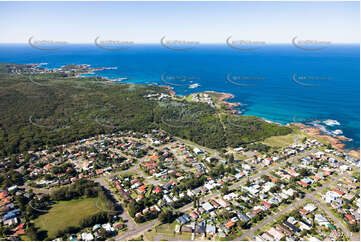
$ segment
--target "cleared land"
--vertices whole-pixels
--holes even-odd
[[[36,219],[34,221],[35,226],[41,230],[48,231],[48,238],[55,238],[57,232],[65,229],[69,227],[78,227],[81,220],[85,218],[95,214],[101,211],[96,206],[96,202],[98,198],[86,198],[82,199],[67,201],[62,201],[52,206],[48,213],[40,216]]]
[[[147,240],[157,240],[161,241],[172,240],[191,240],[192,236],[191,233],[182,233],[182,234],[174,232],[176,227],[177,223],[175,220],[173,223],[169,224],[163,224],[156,227],[156,229],[154,228],[150,231],[145,232],[144,235],[144,239]]]
[[[287,135],[279,136],[273,136],[265,139],[262,143],[269,146],[274,147],[285,147],[295,142],[296,139],[299,142],[301,142],[304,137],[308,137],[302,131],[295,129],[293,132]]]

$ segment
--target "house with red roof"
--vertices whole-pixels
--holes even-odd
[[[138,188],[138,192],[143,193],[145,193],[147,188],[147,186],[146,185],[142,185],[142,186]]]
[[[191,211],[189,215],[194,219],[194,220],[198,218],[198,215],[196,213],[192,211],[192,213]]]
[[[231,229],[235,224],[235,221],[234,223],[231,219],[230,221],[228,221],[225,225],[227,229]]]
[[[298,181],[299,184],[304,187],[308,187],[309,185],[303,181]]]
[[[158,185],[154,190],[153,188],[153,193],[157,194],[161,192],[162,192],[162,190]]]
[[[20,224],[13,229],[13,230],[15,233],[15,235],[21,235],[25,234],[25,230],[24,227],[25,223],[22,223]]]
[[[308,213],[309,212],[305,209],[300,209],[299,211],[301,215],[307,215]]]
[[[299,176],[299,172],[298,174],[295,170],[288,168],[286,168],[285,171],[292,176],[296,177]]]
[[[0,199],[5,199],[3,198],[7,197],[8,193],[5,191],[1,192],[0,193]]]
[[[333,191],[340,195],[341,196],[343,196],[345,193],[341,191],[336,188],[333,188],[332,191]]]
[[[152,162],[154,163],[147,162],[143,164],[146,168],[147,166],[147,169],[153,169],[157,167],[158,167],[157,163]]]
[[[270,180],[274,183],[277,183],[278,179],[277,178],[270,175],[268,176]]]
[[[346,214],[345,216],[349,223],[354,224],[356,224],[356,220],[355,220],[354,216],[353,216],[350,214]]]
[[[12,201],[12,197],[10,196],[7,197],[1,200],[0,205],[1,206],[2,206],[11,202]]]
[[[154,161],[158,160],[158,156],[154,155],[152,156],[151,156],[148,158],[152,161]]]
[[[263,205],[268,208],[271,208],[271,204],[265,201],[262,201],[262,205]]]
[[[315,175],[311,177],[315,182],[316,180],[316,182],[322,179],[318,174]]]
[[[54,167],[52,166],[54,165],[48,164],[45,166],[44,165],[44,169],[48,170]]]
[[[103,173],[104,173],[104,169],[98,169],[97,171],[96,169],[96,174],[99,175]]]

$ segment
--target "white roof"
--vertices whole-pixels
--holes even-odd
[[[94,240],[94,236],[90,233],[84,233],[86,232],[82,233],[81,238],[82,236],[82,240],[89,241]]]
[[[304,209],[308,211],[308,212],[312,212],[313,211],[317,208],[314,204],[310,203],[308,203],[305,207],[304,205]]]
[[[205,210],[209,211],[215,208],[208,202],[207,202],[201,205]]]

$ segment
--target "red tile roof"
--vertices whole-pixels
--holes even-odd
[[[158,185],[153,191],[153,193],[158,193],[162,192],[162,190]]]
[[[230,220],[230,222],[229,220],[225,226],[229,229],[231,228],[236,224],[234,222]]]
[[[307,214],[307,210],[303,209],[299,209],[301,210],[299,211],[302,215],[306,215]]]
[[[262,201],[262,204],[267,207],[270,208],[271,206],[272,205],[264,201]]]
[[[8,194],[5,190],[4,192],[0,192],[0,199],[2,199],[6,197],[7,197]]]
[[[344,196],[344,192],[341,191],[336,188],[334,188],[331,190],[337,193],[342,196],[343,194]]]
[[[192,212],[189,214],[193,219],[199,218],[198,217],[198,215],[196,213]]]
[[[149,159],[152,160],[158,160],[158,156],[154,155],[152,156],[150,156]]]
[[[146,191],[147,186],[145,185],[144,185],[138,188],[139,193],[140,192],[142,192],[142,193]]]
[[[345,216],[348,220],[349,222],[353,224],[357,222],[356,221],[354,217],[350,214],[346,214]]]
[[[53,168],[53,165],[49,164],[45,165],[47,166],[44,166],[45,169],[49,169]]]
[[[298,183],[304,187],[308,187],[308,184],[302,181],[298,181]]]

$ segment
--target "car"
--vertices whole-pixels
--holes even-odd
[[[235,223],[239,221],[240,220],[236,217],[234,217],[230,220]]]

